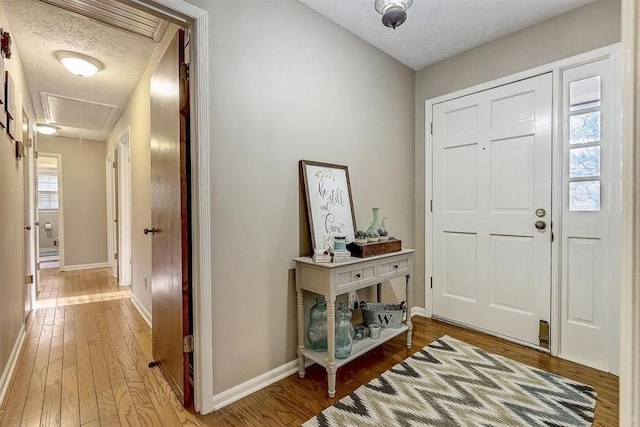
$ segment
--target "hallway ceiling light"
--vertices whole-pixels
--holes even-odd
[[[382,23],[386,26],[394,29],[404,23],[407,17],[406,11],[412,4],[414,0],[375,0],[374,6],[376,11],[383,16],[382,19]]]
[[[60,51],[56,53],[57,59],[61,62],[64,67],[73,74],[82,77],[89,77],[95,74],[104,68],[104,65],[99,61],[86,55],[68,51]]]
[[[56,134],[59,129],[57,126],[55,126],[47,124],[37,124],[36,127],[37,132],[41,134],[47,135],[51,135]]]

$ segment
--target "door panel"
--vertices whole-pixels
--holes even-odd
[[[547,74],[438,104],[433,107],[433,232],[434,250],[433,261],[434,315],[532,344],[537,346],[539,320],[550,321],[550,301],[551,236],[549,224],[551,213],[551,77]],[[533,224],[538,220],[547,221],[547,228],[539,231]],[[540,207],[546,210],[545,218],[538,218],[534,212]]]
[[[190,287],[189,266],[189,229],[188,170],[187,166],[188,150],[187,134],[188,116],[188,102],[186,81],[180,79],[179,66],[184,60],[184,32],[178,31],[151,78],[151,167],[152,189],[152,225],[157,231],[152,234],[152,328],[153,356],[170,384],[184,405],[190,405],[192,398],[192,388],[189,377],[190,354],[183,352],[183,338],[191,333],[189,298]]]

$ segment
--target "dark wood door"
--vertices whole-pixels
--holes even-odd
[[[185,406],[192,403],[192,384],[189,373],[191,350],[184,346],[191,336],[190,287],[190,225],[188,185],[189,181],[188,164],[189,149],[188,138],[189,110],[188,87],[186,77],[181,71],[184,60],[184,33],[181,29],[175,36],[151,78],[150,90],[151,106],[151,139],[152,237],[152,338],[153,356],[168,381]]]

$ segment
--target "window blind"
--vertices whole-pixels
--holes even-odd
[[[37,174],[38,209],[59,209],[58,194],[58,178],[57,169],[49,168],[39,168]]]

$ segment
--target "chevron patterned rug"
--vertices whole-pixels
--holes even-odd
[[[545,371],[540,370],[486,351],[450,337],[444,336],[392,368],[308,421],[303,426],[341,427],[354,426],[470,426],[494,427],[535,426],[553,427],[566,426],[574,427],[592,425],[596,402],[596,391],[591,387]]]

